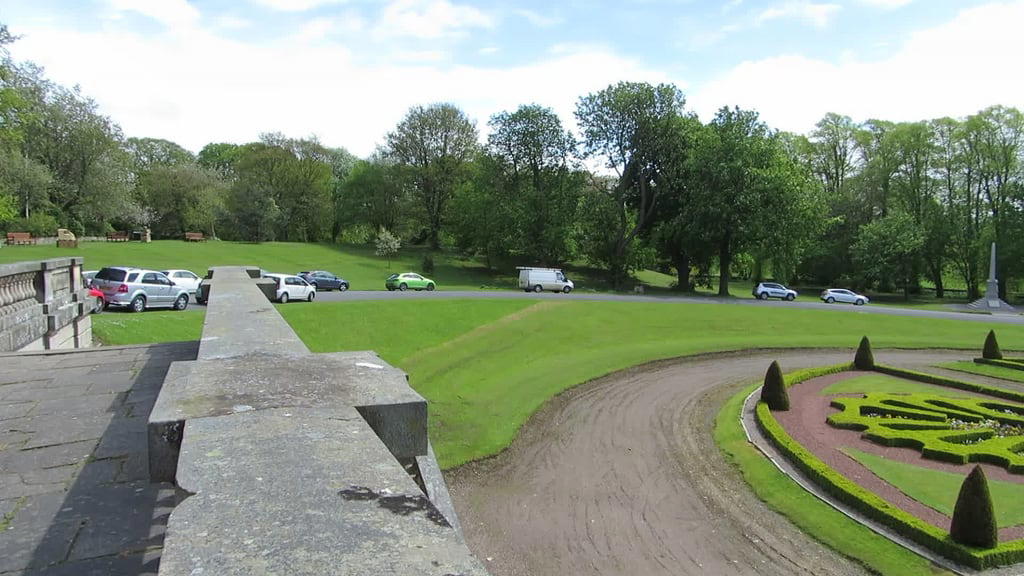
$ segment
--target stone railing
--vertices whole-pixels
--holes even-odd
[[[182,498],[168,518],[159,572],[161,576],[283,574],[294,576],[333,574],[373,574],[485,576],[486,571],[465,546],[447,489],[427,437],[427,402],[409,386],[407,376],[369,351],[312,354],[270,302],[256,270],[237,267],[217,267],[207,276],[208,304],[197,361],[172,363],[148,421],[149,478],[176,483]]]
[[[82,258],[59,258],[47,260],[22,262],[0,265],[0,351],[44,350],[88,347],[92,345],[91,321],[87,295],[81,280]]]

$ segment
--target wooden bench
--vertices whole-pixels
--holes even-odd
[[[22,245],[35,244],[37,239],[31,237],[31,234],[27,232],[8,232],[6,235],[6,245]]]
[[[129,240],[129,236],[128,232],[111,232],[106,235],[106,240],[116,242],[126,242]]]
[[[185,232],[184,236],[184,240],[188,242],[199,242],[206,241],[207,239],[202,232]]]

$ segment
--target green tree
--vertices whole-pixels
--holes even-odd
[[[998,543],[998,529],[993,504],[985,475],[980,465],[975,465],[963,483],[956,502],[950,528],[950,535],[954,541],[962,544],[984,548],[994,548]]]
[[[896,285],[903,290],[905,298],[909,299],[910,288],[916,279],[915,275],[916,265],[925,240],[924,233],[911,216],[903,212],[895,212],[861,227],[858,237],[852,248],[854,260],[860,270],[865,282],[875,284],[895,281]]]
[[[216,237],[216,218],[222,212],[228,186],[217,174],[193,164],[155,165],[142,173],[137,184],[137,193],[140,198],[140,203],[151,210],[152,218],[150,224],[154,237],[182,239],[184,232],[200,231],[211,237]]]
[[[335,195],[335,221],[339,234],[344,228],[363,224],[373,231],[384,228],[400,236],[408,232],[411,200],[407,191],[403,186],[397,168],[382,158],[377,157],[367,161],[358,161],[342,184],[339,193]]]
[[[440,237],[448,212],[448,205],[456,188],[466,179],[466,166],[478,149],[476,128],[460,109],[451,104],[442,103],[411,108],[395,130],[387,135],[386,156],[406,169],[406,173],[414,192],[422,207],[429,241],[431,248],[436,249],[440,246]]]

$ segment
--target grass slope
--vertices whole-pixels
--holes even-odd
[[[962,361],[940,364],[939,367],[969,373],[997,378],[1024,383],[1024,371],[983,364],[978,364],[971,361]]]
[[[861,393],[922,394],[933,394],[940,393],[944,396],[955,397],[971,397],[970,395],[950,388],[941,387],[876,373],[872,373],[842,380],[827,387],[820,392],[824,396],[839,394]]]
[[[965,475],[919,467],[911,464],[889,460],[876,455],[848,448],[843,451],[856,460],[882,479],[892,485],[911,498],[946,515],[951,516]],[[1024,484],[992,480],[988,481],[999,528],[1024,524]]]
[[[785,516],[807,534],[840,553],[861,563],[873,571],[888,576],[922,576],[948,573],[937,569],[928,561],[851,520],[803,489],[782,473],[747,441],[737,417],[745,397],[756,388],[757,384],[732,397],[718,414],[714,432],[716,442],[726,455],[740,470],[751,489],[771,508]]]
[[[393,312],[391,302],[352,302],[337,306],[315,305],[309,312],[282,306],[283,314],[300,336],[314,343],[325,326],[347,327],[348,335],[315,345],[319,351],[345,350],[351,341],[360,349],[372,349],[411,374],[411,384],[430,401],[432,438],[441,465],[446,468],[501,452],[512,440],[520,427],[547,399],[579,383],[644,362],[704,352],[761,347],[853,347],[861,334],[870,334],[876,347],[975,347],[991,327],[984,324],[943,320],[854,314],[830,311],[740,307],[707,304],[594,302],[564,301],[523,309],[510,318],[467,332],[455,343],[418,340],[418,346],[393,333],[401,330],[406,317]],[[413,326],[459,322],[465,302],[423,301],[405,303]],[[1000,338],[1008,349],[1024,348],[1024,327],[1000,326]]]

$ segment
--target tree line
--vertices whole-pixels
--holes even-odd
[[[1024,190],[1021,166],[1024,117],[1019,110],[995,105],[966,118],[897,123],[827,114],[808,135],[771,130],[751,109],[723,108],[706,124],[687,108],[684,94],[673,85],[621,82],[579,98],[574,114],[579,134],[573,134],[552,110],[532,103],[490,117],[485,141],[472,120],[452,103],[413,106],[368,159],[316,141],[269,132],[250,144],[210,143],[196,154],[164,139],[128,137],[79,90],[50,82],[39,67],[11,60],[5,48],[16,39],[0,24],[0,229],[52,236],[58,226],[87,235],[149,226],[156,238],[180,238],[188,230],[230,240],[369,243],[386,234],[402,244],[453,248],[496,269],[518,264],[559,266],[583,260],[606,270],[613,286],[624,287],[635,269],[652,268],[676,274],[676,287],[686,291],[717,276],[719,293],[727,294],[731,276],[914,293],[927,281],[942,298],[946,281],[954,277],[974,299],[985,277],[988,242],[999,242],[1001,290],[1024,272]]]

